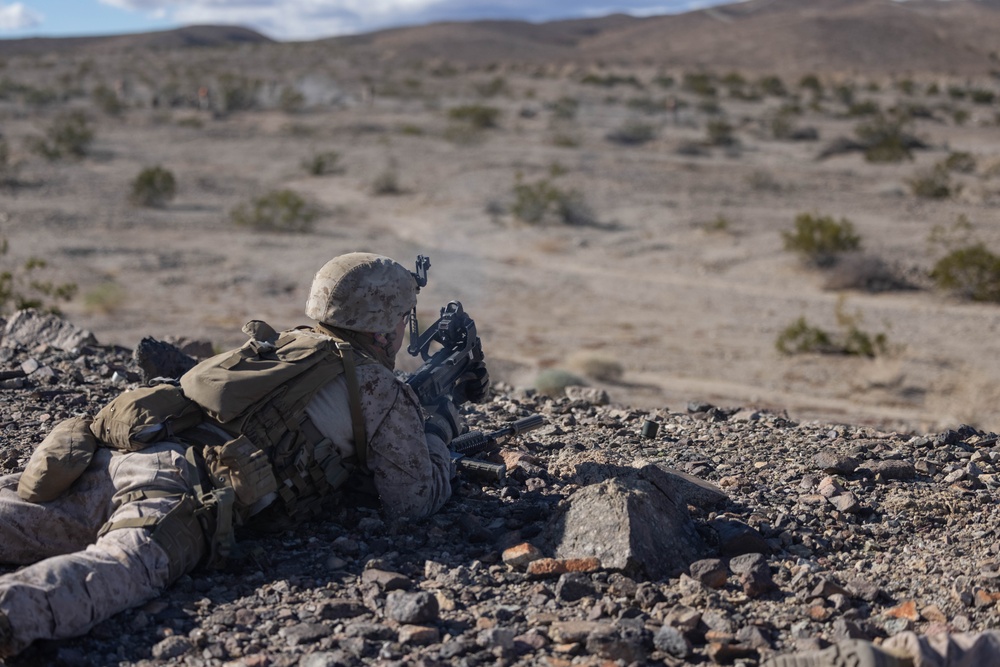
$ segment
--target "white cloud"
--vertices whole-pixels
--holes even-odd
[[[167,19],[182,24],[238,24],[252,28],[278,39],[310,39],[341,34],[364,32],[387,27],[445,20],[520,19],[535,21],[601,15],[620,12],[643,16],[660,13],[674,12],[733,0],[624,0],[622,5],[610,5],[607,0],[375,0],[99,0],[105,4]]]
[[[38,12],[27,7],[22,3],[16,3],[8,5],[0,4],[0,31],[11,31],[27,29],[40,26],[45,17]]]

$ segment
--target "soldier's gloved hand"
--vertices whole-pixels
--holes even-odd
[[[425,433],[434,435],[441,439],[445,444],[449,443],[462,432],[464,423],[454,403],[449,398],[441,398],[435,406],[427,408],[428,414],[425,424]]]
[[[490,378],[488,370],[484,362],[477,362],[469,367],[457,380],[453,394],[455,402],[460,405],[466,402],[481,403],[488,397],[490,388]]]

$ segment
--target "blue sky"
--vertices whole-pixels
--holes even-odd
[[[369,31],[387,27],[447,20],[469,20],[485,18],[513,18],[535,21],[603,15],[620,12],[641,16],[679,12],[733,0],[618,0],[623,4],[615,4],[613,0],[366,0],[0,0],[0,39],[45,36],[72,36],[162,30],[192,24],[237,24],[255,29],[273,38],[283,40],[307,39]]]

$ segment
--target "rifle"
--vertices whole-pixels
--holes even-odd
[[[477,431],[468,432],[453,439],[449,445],[453,459],[460,470],[467,473],[487,478],[500,483],[504,483],[506,474],[506,465],[467,458],[472,455],[496,450],[502,440],[539,428],[545,423],[544,417],[536,414],[516,421],[508,426],[488,433]]]
[[[407,349],[412,356],[420,356],[425,363],[407,378],[406,382],[414,390],[422,406],[434,406],[443,397],[451,398],[457,404],[464,402],[464,396],[453,396],[457,381],[471,365],[482,362],[484,358],[481,342],[477,334],[475,322],[463,309],[459,301],[451,301],[442,309],[440,318],[420,336],[415,316],[410,318],[410,343]],[[430,347],[437,342],[441,347],[431,355]]]

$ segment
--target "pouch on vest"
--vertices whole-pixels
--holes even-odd
[[[333,362],[339,369],[340,359],[334,343],[330,339],[303,331],[285,332],[275,342],[252,339],[238,349],[204,360],[182,376],[180,382],[185,395],[199,404],[209,416],[223,424],[229,423],[269,396],[278,388],[301,376],[324,361]],[[325,383],[333,376],[326,376],[317,382],[316,386]]]
[[[204,447],[203,456],[215,487],[231,487],[235,493],[237,507],[249,509],[264,497],[277,491],[277,482],[268,457],[245,436],[241,436],[218,447]]]
[[[150,444],[174,435],[203,421],[204,414],[196,403],[186,397],[180,388],[168,383],[124,392],[99,411],[91,426],[92,433],[100,440],[116,449],[128,451],[140,451]]]
[[[74,417],[58,423],[32,454],[19,480],[17,493],[24,500],[37,503],[50,501],[58,497],[76,481],[88,466],[98,445],[97,441],[91,431],[91,420],[87,417]]]

